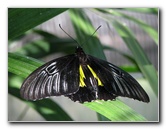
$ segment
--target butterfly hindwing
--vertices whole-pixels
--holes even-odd
[[[99,85],[98,90],[97,92],[96,90],[96,93],[89,89],[90,88],[84,87],[80,87],[78,91],[74,94],[68,95],[65,96],[68,97],[73,101],[79,101],[81,103],[87,102],[91,102],[91,101],[99,99],[99,100],[103,100],[107,101],[108,100],[112,100],[116,98],[117,96],[110,93],[103,87],[100,87]],[[97,97],[96,95],[97,93]]]
[[[72,94],[76,92],[79,88],[79,61],[77,57],[73,54],[74,55],[70,55],[53,60],[40,67],[29,75],[29,76],[24,82],[22,85],[21,90],[21,95],[24,99],[29,100],[36,100],[51,96],[57,96],[61,95]]]
[[[143,89],[137,81],[129,74],[121,69],[110,63],[103,60],[101,60],[92,56],[88,55],[88,57],[90,64],[89,64],[92,69],[93,67],[93,69],[103,84],[105,89],[111,94],[112,94],[115,96],[120,96],[132,98],[145,102],[149,102],[149,98],[145,91]]]

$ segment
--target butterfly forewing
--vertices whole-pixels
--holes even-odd
[[[73,54],[74,55],[70,55],[53,60],[40,67],[29,75],[29,76],[24,82],[22,85],[21,90],[21,95],[24,99],[29,100],[36,100],[51,96],[57,96],[61,95],[72,94],[76,92],[79,88],[79,62],[78,57],[77,57]]]

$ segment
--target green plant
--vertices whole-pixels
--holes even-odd
[[[42,40],[38,40],[19,49],[15,52],[8,54],[8,69],[10,73],[14,73],[11,75],[9,73],[9,94],[13,95],[26,103],[40,113],[46,120],[53,121],[68,121],[72,119],[62,108],[53,101],[48,99],[37,102],[28,102],[21,99],[19,93],[19,86],[10,83],[14,74],[21,77],[25,78],[34,70],[38,67],[44,63],[35,58],[40,58],[44,56],[49,55],[55,52],[66,52],[67,55],[73,47],[77,45],[70,39],[63,39],[44,31],[38,30],[32,30],[31,33],[36,33],[44,37]],[[127,15],[120,11],[124,9],[88,9],[102,17],[108,24],[112,24],[115,29],[119,35],[124,40],[128,47],[132,51],[133,56],[131,56],[108,46],[102,46],[98,38],[94,36],[89,39],[87,44],[83,45],[83,47],[86,52],[87,53],[102,59],[106,59],[103,51],[104,49],[113,50],[118,52],[122,55],[128,59],[133,62],[137,72],[141,72],[149,82],[152,88],[154,93],[158,96],[158,80],[157,73],[154,67],[151,63],[135,37],[130,29],[122,24],[119,20],[118,22],[114,17],[107,17],[107,15],[122,17],[132,21],[136,23],[149,35],[150,35],[155,42],[158,43],[158,36],[157,31],[150,26],[143,22],[137,19]],[[49,19],[62,13],[68,9],[66,9],[16,9],[12,8],[14,9],[9,9],[9,16],[8,18],[9,22],[8,26],[9,26],[8,35],[10,44],[12,44],[15,39],[22,35],[27,31],[31,29]],[[144,117],[125,104],[119,100],[115,101],[110,101],[106,102],[102,101],[98,101],[84,104],[83,105],[101,114],[100,116],[98,113],[99,120],[124,121],[147,121]],[[82,43],[82,39],[85,39],[94,32],[95,28],[93,27],[91,22],[85,13],[83,9],[69,9],[68,10],[76,35],[78,43]],[[143,9],[137,10],[135,11],[142,11],[150,13],[157,15],[158,9],[149,9],[147,10]],[[33,56],[33,59],[23,55],[24,52],[29,56]],[[105,116],[104,119],[101,115]]]

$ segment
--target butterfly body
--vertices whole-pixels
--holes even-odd
[[[85,54],[81,47],[77,47],[75,54],[73,54],[58,58],[47,63],[40,67],[29,75],[22,85],[21,90],[21,95],[24,99],[31,100],[36,100],[44,98],[51,96],[58,96],[63,95],[69,98],[74,101],[79,101],[80,103],[89,102],[99,99],[106,100],[112,100],[119,96],[127,97],[139,100],[145,102],[149,102],[149,97],[143,89],[135,79],[130,75],[116,66],[110,63],[92,56]]]

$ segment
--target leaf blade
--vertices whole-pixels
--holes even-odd
[[[61,8],[57,9],[45,8],[9,8],[8,13],[8,39],[12,39],[22,34],[28,30],[36,26],[53,17],[67,10],[65,7],[65,9]]]
[[[151,26],[141,20],[138,19],[134,17],[130,16],[126,14],[125,14],[117,9],[97,9],[98,11],[106,13],[112,15],[127,19],[128,20],[135,22],[138,26],[144,30],[155,42],[157,46],[158,44],[158,32]]]
[[[30,101],[26,101],[21,98],[20,99],[19,93],[19,89],[14,87],[9,87],[9,93],[14,96],[25,102],[27,104],[34,109],[44,118],[46,119],[44,120],[51,121],[72,121],[72,118],[63,110],[62,109],[60,106],[50,99],[45,99],[34,102]]]
[[[146,119],[144,117],[137,113],[129,107],[125,105],[125,104],[118,100],[114,101],[107,101],[97,100],[97,101],[89,103],[85,103],[84,105],[93,110],[103,115],[112,121],[122,121],[120,122],[127,121],[146,121]]]

